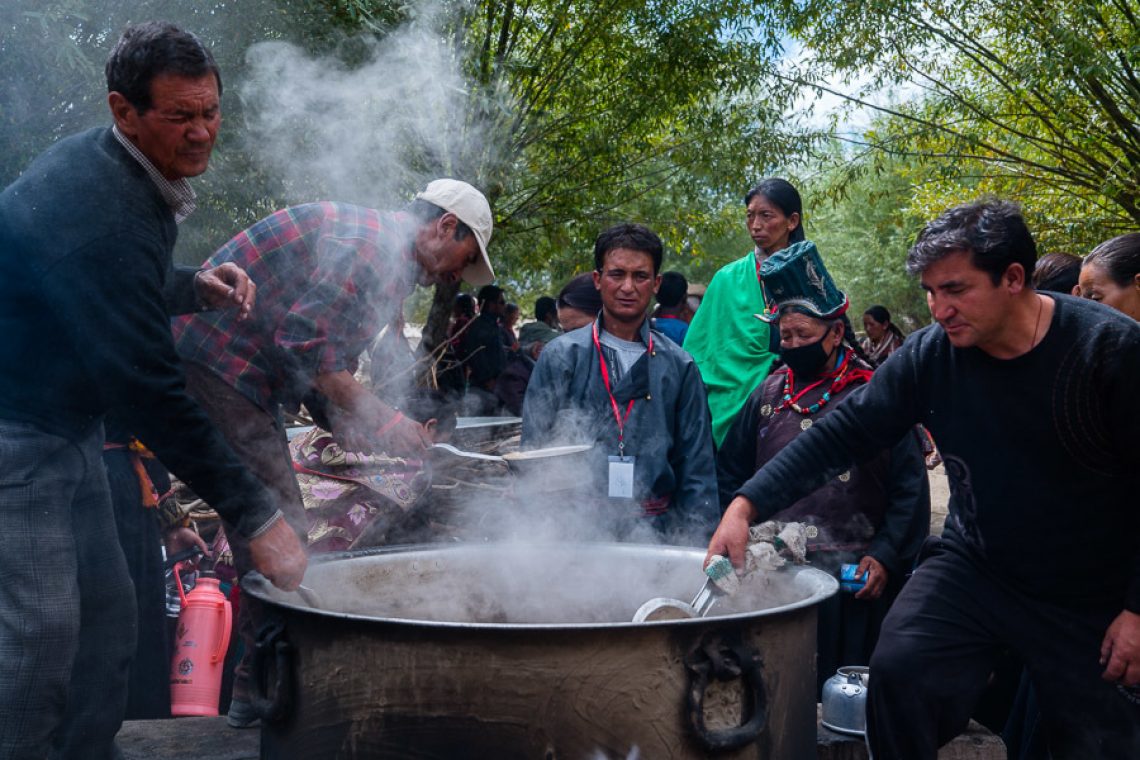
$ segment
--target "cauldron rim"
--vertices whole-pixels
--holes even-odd
[[[285,593],[277,589],[258,571],[250,571],[241,580],[242,592],[250,594],[264,604],[287,609],[295,613],[374,624],[394,625],[430,629],[448,629],[511,632],[544,632],[658,628],[662,627],[707,626],[712,622],[721,623],[747,622],[759,618],[776,616],[815,606],[838,592],[839,582],[835,577],[814,567],[789,565],[775,572],[792,574],[794,583],[800,583],[800,575],[806,576],[809,593],[805,598],[786,604],[762,609],[700,618],[640,622],[620,621],[572,623],[510,623],[449,621],[369,615],[311,608],[294,592],[287,598],[278,598]],[[551,547],[568,547],[604,549],[621,553],[651,552],[691,557],[698,555],[703,558],[704,550],[683,546],[628,543],[533,541],[525,542],[405,544],[316,555],[310,558],[310,567],[364,557],[394,554],[431,554],[458,551],[491,551],[504,546]],[[698,576],[694,581],[694,592],[701,582]]]

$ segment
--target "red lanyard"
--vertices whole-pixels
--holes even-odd
[[[599,359],[600,370],[604,385],[610,400],[613,413],[618,429],[618,444],[619,456],[624,456],[624,426],[632,410],[635,399],[629,400],[624,416],[620,414],[619,408],[613,393],[608,368],[603,354],[599,336],[598,320],[594,320],[592,334],[594,343]],[[653,338],[650,332],[647,349],[652,356],[653,348]]]

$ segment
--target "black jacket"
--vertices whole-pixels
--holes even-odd
[[[496,379],[502,372],[506,364],[506,350],[503,344],[503,334],[498,322],[498,318],[490,314],[481,313],[470,324],[461,338],[461,360],[470,372],[468,379],[469,384],[490,391]]]

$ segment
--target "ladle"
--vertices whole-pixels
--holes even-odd
[[[464,451],[446,443],[437,443],[429,449],[436,458],[456,462],[491,462],[505,464],[514,475],[521,476],[539,475],[547,479],[552,478],[557,479],[560,471],[563,477],[578,483],[586,465],[585,457],[593,446],[584,444],[560,446],[511,452],[501,456]]]
[[[643,604],[635,613],[631,621],[635,623],[705,617],[716,601],[725,595],[724,591],[715,582],[735,571],[727,557],[717,557],[704,568],[707,579],[690,604],[677,599],[666,597],[653,598]]]
[[[719,598],[735,592],[741,583],[729,559],[720,555],[715,555],[704,570],[708,578],[690,604],[672,598],[660,597],[649,600],[638,609],[632,619],[635,623],[700,617],[704,617]],[[782,554],[799,564],[806,560],[808,526],[803,523],[767,521],[750,528],[745,551],[744,576],[761,569],[773,570],[783,566],[786,560]]]

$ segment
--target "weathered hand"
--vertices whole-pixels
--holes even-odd
[[[867,579],[863,588],[855,594],[855,598],[860,599],[873,600],[879,598],[885,590],[889,575],[885,567],[872,556],[868,555],[862,558],[857,569],[857,577],[862,577],[864,572],[868,573]]]
[[[728,506],[710,541],[705,560],[706,566],[714,555],[728,556],[733,566],[739,570],[743,570],[745,566],[745,551],[749,538],[749,527],[754,514],[753,506],[749,500],[738,496]]]
[[[375,441],[363,427],[344,415],[334,416],[332,435],[334,439],[345,452],[368,454],[376,453]]]
[[[1124,610],[1114,620],[1108,628],[1102,643],[1100,655],[1100,664],[1107,666],[1101,677],[1108,681],[1118,681],[1127,686],[1135,686],[1140,684],[1140,614]]]
[[[217,267],[201,271],[195,278],[196,293],[203,303],[212,308],[229,308],[235,306],[239,308],[238,321],[246,319],[252,311],[256,298],[256,286],[244,270],[232,262],[225,262]]]
[[[295,590],[303,579],[307,564],[307,557],[296,534],[283,517],[279,517],[266,531],[252,540],[249,546],[254,567],[276,586],[287,591]]]
[[[196,531],[187,527],[175,527],[164,532],[163,539],[166,550],[166,556],[171,557],[175,554],[196,545],[202,550],[203,556],[210,557],[208,545]],[[199,558],[195,558],[192,563],[196,566]]]
[[[402,456],[416,456],[422,453],[425,448],[431,446],[433,442],[426,428],[413,420],[404,417],[381,436],[380,448],[387,453]]]
[[[425,426],[403,416],[393,422],[390,417],[389,428],[379,427],[383,432],[378,435],[376,430],[371,430],[364,426],[364,421],[350,418],[341,414],[334,422],[333,436],[345,451],[367,454],[383,453],[392,456],[418,457],[433,441]]]

